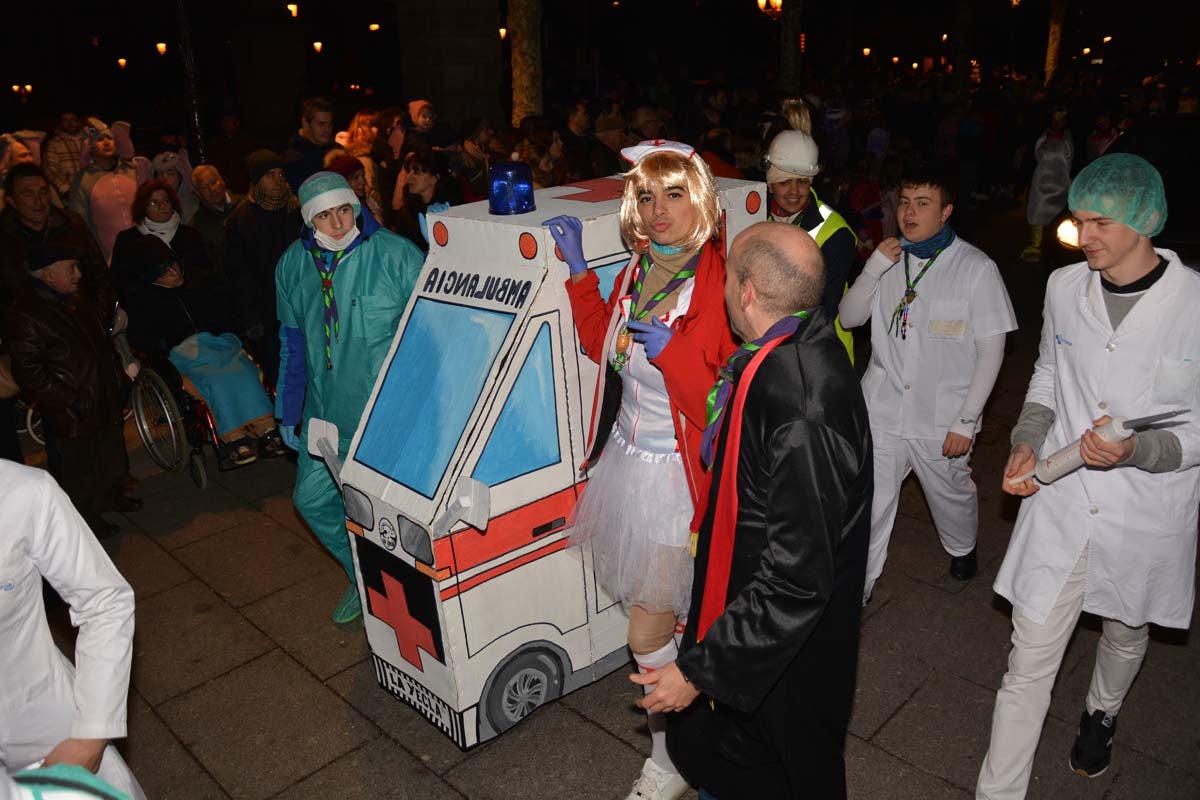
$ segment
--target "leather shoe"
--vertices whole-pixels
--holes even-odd
[[[141,510],[144,504],[142,499],[122,494],[116,497],[112,505],[108,510],[123,513],[133,512]]]
[[[974,577],[977,573],[977,560],[976,549],[972,549],[968,554],[961,556],[955,556],[951,558],[950,563],[949,572],[951,576],[959,580],[968,580]]]

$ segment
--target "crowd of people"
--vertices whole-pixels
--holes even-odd
[[[1107,103],[1082,82],[1047,92],[952,91],[919,84],[851,102],[837,89],[760,106],[755,94],[704,84],[689,110],[611,96],[566,101],[559,116],[531,116],[509,129],[475,116],[453,129],[427,100],[353,114],[339,132],[334,104],[317,96],[301,103],[298,132],[278,149],[261,148],[228,114],[198,167],[186,142],[170,134],[139,150],[130,124],[64,112],[51,137],[23,129],[0,139],[0,389],[0,458],[22,462],[14,408],[18,396],[41,411],[51,482],[22,467],[0,465],[6,483],[28,487],[4,501],[29,524],[0,536],[0,556],[21,551],[17,621],[42,615],[38,575],[57,589],[84,625],[74,676],[47,639],[9,656],[24,706],[49,721],[15,751],[12,725],[0,726],[0,767],[80,764],[137,798],[141,789],[107,742],[123,735],[133,596],[95,541],[116,532],[102,513],[138,509],[122,431],[130,384],[148,364],[211,407],[228,466],[296,453],[295,506],[350,581],[332,619],[342,625],[363,615],[338,487],[308,441],[313,417],[338,425],[337,457],[344,458],[429,248],[427,215],[486,197],[491,164],[525,161],[538,188],[624,173],[620,233],[637,255],[603,297],[572,216],[545,221],[569,270],[567,292],[583,352],[602,366],[588,441],[590,479],[576,509],[570,541],[592,546],[599,580],[630,611],[628,637],[653,744],[629,800],[674,800],[693,784],[704,797],[845,797],[844,743],[852,703],[860,616],[884,570],[902,479],[916,473],[954,580],[975,577],[978,506],[969,457],[1016,318],[995,259],[957,234],[951,217],[980,203],[1026,203],[1031,234],[1021,258],[1040,259],[1043,228],[1069,209],[1086,261],[1055,273],[1047,290],[1041,347],[1001,488],[1025,499],[995,590],[1013,602],[1013,641],[976,797],[1023,798],[1060,657],[1083,610],[1102,616],[1105,628],[1069,765],[1085,777],[1107,770],[1118,711],[1146,652],[1148,623],[1187,628],[1193,600],[1200,458],[1194,421],[1112,442],[1096,433],[1114,414],[1196,407],[1199,321],[1181,310],[1200,300],[1200,280],[1171,252],[1152,245],[1168,214],[1161,176],[1141,157],[1105,152],[1118,133],[1153,114],[1195,114],[1195,96],[1151,83]],[[759,179],[767,185],[766,220],[725,242],[716,177]],[[1055,482],[1032,479],[1039,457],[1070,444],[1086,429],[1077,451],[1086,468]],[[1152,543],[1138,547],[1126,536],[1134,522],[1154,528]],[[869,323],[869,353],[857,352],[850,330]]]

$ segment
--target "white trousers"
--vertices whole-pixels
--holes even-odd
[[[963,556],[971,552],[976,545],[978,522],[978,505],[976,489],[969,466],[970,453],[952,460],[942,455],[943,440],[923,439],[905,439],[872,427],[874,462],[874,491],[871,515],[871,528],[864,596],[869,597],[875,583],[882,573],[897,512],[901,484],[910,472],[915,472],[926,498],[942,547],[952,556]]]
[[[1038,625],[1014,610],[1012,643],[1007,670],[998,693],[993,716],[990,745],[982,766],[976,790],[976,800],[1019,800],[1026,795],[1036,749],[1051,698],[1051,693],[1065,650],[1081,614],[1086,587],[1088,554],[1086,546],[1043,624]],[[1096,661],[1085,706],[1088,713],[1100,711],[1116,716],[1140,668],[1149,644],[1148,624],[1133,628],[1115,620],[1105,619],[1097,648]]]
[[[68,681],[53,681],[46,691],[34,698],[23,708],[0,721],[0,769],[13,774],[44,758],[59,743],[71,736],[71,729],[75,714],[73,687]],[[145,796],[138,782],[116,749],[110,744],[106,748],[96,774],[99,778],[135,800],[145,800]]]

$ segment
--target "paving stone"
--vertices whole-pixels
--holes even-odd
[[[295,533],[308,542],[318,544],[316,539],[297,511],[290,493],[281,495],[279,494],[257,499],[253,502],[263,513],[285,528]]]
[[[207,490],[196,489],[166,492],[146,497],[143,510],[125,514],[135,525],[170,551],[201,540],[258,516],[257,512],[244,501],[219,486],[211,485]]]
[[[269,496],[283,494],[290,496],[295,486],[296,465],[287,459],[277,458],[259,460],[248,466],[222,473],[218,472],[210,473],[213,481],[246,501],[253,501]]]
[[[911,590],[917,583],[899,571],[886,572],[886,569],[873,588],[871,599],[862,610],[862,620],[863,624],[888,605],[893,598]]]
[[[322,572],[333,561],[328,554],[306,545],[280,526],[257,512],[253,512],[253,517],[221,532],[182,548],[174,554],[181,562],[233,605],[242,606]]]
[[[466,758],[467,754],[462,751],[421,714],[390,694],[378,684],[372,663],[369,659],[351,667],[327,681],[326,685],[385,732],[430,769],[440,775]],[[473,757],[492,745],[484,744],[470,752]]]
[[[322,680],[326,679],[367,658],[371,654],[361,624],[349,627],[335,625],[329,617],[349,585],[345,572],[332,561],[312,578],[274,593],[242,609],[242,613],[288,653]]]
[[[127,522],[128,527],[119,534],[104,540],[102,544],[117,568],[134,589],[136,599],[140,601],[149,596],[190,580],[192,576],[181,564],[145,534]]]
[[[1116,772],[1105,800],[1194,800],[1200,796],[1200,778],[1194,774],[1182,771],[1137,752],[1120,750],[1114,757],[1113,768]]]
[[[128,737],[120,744],[124,757],[141,785],[147,797],[166,800],[225,800],[229,797],[189,754],[166,726],[137,694],[131,692],[128,721]]]
[[[869,740],[880,728],[913,694],[928,677],[932,670],[926,663],[911,655],[893,649],[876,637],[864,634],[860,643],[856,689],[849,731],[865,740]]]
[[[645,758],[620,740],[598,727],[580,724],[579,715],[557,704],[551,704],[538,710],[516,727],[490,743],[485,750],[460,763],[445,774],[446,780],[473,800],[510,800],[517,786],[522,800],[571,798],[575,800],[620,800],[626,796]]]
[[[278,800],[326,800],[333,797],[359,797],[377,800],[425,800],[458,799],[462,796],[416,759],[386,737],[378,737],[320,770],[277,796]]]
[[[632,670],[630,664],[619,668],[603,679],[563,697],[560,702],[628,744],[646,757],[650,752],[650,737],[648,729],[646,712],[634,705],[644,694],[643,688],[634,684],[627,678]]]
[[[255,800],[270,797],[376,736],[376,728],[278,649],[162,705],[158,712],[182,742],[235,800]]]
[[[166,493],[184,493],[191,494],[199,491],[192,480],[188,470],[167,472],[162,470],[155,465],[155,469],[142,476],[135,474],[139,481],[139,485],[133,490],[133,494],[144,499]]]
[[[1200,731],[1195,724],[1197,711],[1200,707],[1200,685],[1196,684],[1195,673],[1182,674],[1155,662],[1155,653],[1160,649],[1153,641],[1140,673],[1126,698],[1119,715],[1119,729],[1113,745],[1117,754],[1131,748],[1200,778]],[[1052,714],[1074,729],[1083,709],[1094,664],[1094,646],[1091,654],[1082,659],[1065,679],[1061,679],[1052,702]]]
[[[909,764],[965,790],[973,789],[988,744],[995,693],[942,672],[934,672],[903,707],[884,726],[872,739],[872,743]]]
[[[275,646],[271,642],[209,589],[198,581],[191,581],[141,601],[137,604],[133,664],[133,684],[152,706],[219,675],[264,653]]]
[[[875,638],[892,649],[918,658],[936,669],[950,673],[992,690],[997,688],[1006,668],[1010,626],[1009,616],[992,608],[918,584],[908,592],[897,596],[863,625],[863,636]]]
[[[921,521],[907,516],[898,515],[895,522],[883,574],[901,574],[950,594],[961,593],[974,582],[957,580],[948,574],[950,556],[942,549],[932,522]]]
[[[886,798],[890,800],[967,800],[971,795],[937,777],[930,775],[853,736],[848,737],[845,753],[847,776],[847,795],[850,800],[873,800]]]

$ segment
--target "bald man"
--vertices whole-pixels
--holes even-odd
[[[654,673],[633,676],[634,682],[658,685],[641,703],[651,711],[674,711],[667,736],[672,759],[703,797],[845,798],[844,744],[853,695],[872,488],[872,459],[868,416],[859,383],[821,301],[825,273],[819,248],[805,232],[786,223],[766,222],[750,227],[735,240],[727,262],[725,299],[733,331],[746,343],[730,358],[714,393],[704,452],[715,473],[707,514],[698,535],[691,611],[677,661]]]

